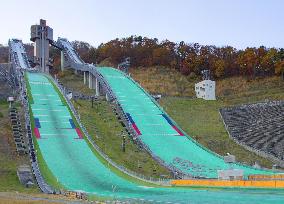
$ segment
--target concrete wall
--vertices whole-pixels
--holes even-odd
[[[207,179],[209,180],[172,180],[171,183],[174,186],[190,186],[209,187],[234,187],[238,188],[241,187],[260,188],[284,188],[284,180],[236,180],[232,181],[224,180],[211,180]]]

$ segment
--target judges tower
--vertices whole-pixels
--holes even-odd
[[[31,41],[35,42],[34,47],[34,62],[38,68],[40,70],[39,71],[47,73],[49,72],[49,66],[51,66],[50,62],[49,61],[49,45],[53,40],[53,29],[46,25],[46,20],[40,19],[40,25],[32,25],[31,28]]]

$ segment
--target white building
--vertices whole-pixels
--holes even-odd
[[[242,180],[244,175],[244,171],[241,169],[228,169],[226,170],[217,170],[218,175],[218,179],[223,180]]]
[[[207,80],[205,80],[195,84],[195,90],[197,99],[198,98],[202,98],[206,100],[216,100],[215,93],[215,81]]]

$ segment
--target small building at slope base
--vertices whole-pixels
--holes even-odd
[[[197,98],[201,98],[205,100],[216,100],[215,93],[215,85],[216,85],[215,81],[209,80],[204,80],[200,82],[195,84],[195,88],[196,96]]]

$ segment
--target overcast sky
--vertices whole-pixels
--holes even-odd
[[[46,19],[48,25],[54,29],[54,38],[61,37],[65,37],[71,40],[76,40],[85,41],[95,46],[115,38],[126,37],[132,35],[138,35],[150,37],[155,37],[160,40],[167,39],[175,42],[184,41],[189,43],[194,42],[219,46],[230,45],[239,48],[243,48],[250,46],[284,47],[284,0],[138,0],[47,0],[43,1],[35,0],[8,0],[6,1],[1,1],[0,22],[1,26],[0,33],[0,44],[7,44],[9,38],[17,38],[22,39],[25,43],[29,42],[30,32],[30,26],[39,22],[40,18]]]

